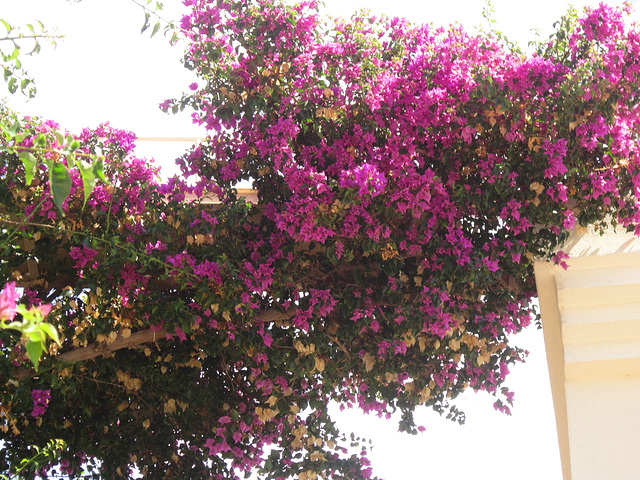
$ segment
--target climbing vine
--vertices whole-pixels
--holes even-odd
[[[183,174],[162,183],[152,163],[135,156],[135,135],[106,125],[71,135],[52,122],[3,114],[4,143],[0,149],[0,229],[0,272],[4,282],[17,281],[24,306],[53,305],[45,320],[55,326],[62,344],[51,343],[36,373],[14,333],[3,330],[0,362],[2,465],[8,471],[35,446],[57,438],[66,444],[59,463],[70,477],[93,471],[95,478],[131,478],[135,470],[148,478],[236,478],[253,472],[266,479],[373,478],[366,456],[334,424],[327,410],[331,401],[383,417],[401,411],[400,430],[414,433],[423,428],[412,420],[415,408],[430,407],[456,421],[465,420],[455,398],[469,388],[496,396],[496,408],[508,413],[513,394],[503,386],[510,366],[524,358],[509,336],[536,322],[533,260],[543,257],[564,265],[563,242],[571,230],[592,225],[638,230],[640,37],[636,28],[625,26],[624,11],[603,6],[563,17],[552,36],[527,57],[488,34],[472,35],[457,27],[443,30],[398,19],[355,16],[349,21],[323,19],[314,1],[293,5],[270,0],[186,0],[191,12],[179,24],[189,40],[184,63],[200,77],[182,97],[162,103],[166,111],[191,110],[194,122],[206,126],[211,136],[177,160]],[[251,181],[258,196],[254,203],[240,197],[235,187],[240,180]],[[57,194],[56,172],[63,172],[65,189]]]

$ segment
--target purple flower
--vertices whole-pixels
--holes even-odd
[[[93,259],[99,252],[83,245],[82,247],[72,247],[70,252],[70,256],[76,261],[75,268],[80,269],[84,268],[87,264],[93,260]]]
[[[384,174],[380,172],[376,166],[368,163],[366,163],[353,169],[343,172],[340,185],[344,188],[359,188],[359,194],[362,196],[369,194],[374,197],[382,193],[387,185],[387,180]]]
[[[35,389],[31,391],[34,404],[34,407],[31,413],[32,417],[38,417],[42,415],[46,412],[48,405],[51,399],[51,390],[41,390]]]

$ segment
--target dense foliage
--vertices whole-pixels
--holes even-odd
[[[402,430],[416,432],[412,412],[422,404],[460,421],[465,417],[455,406],[456,395],[468,388],[495,394],[497,408],[506,411],[513,395],[502,386],[510,365],[523,358],[507,337],[536,320],[532,261],[537,255],[563,263],[564,254],[557,250],[572,228],[611,222],[633,230],[640,224],[639,87],[640,38],[637,29],[625,27],[624,12],[604,6],[564,17],[552,38],[527,57],[488,35],[473,36],[456,27],[444,30],[391,18],[324,21],[311,1],[293,7],[274,0],[186,0],[192,11],[180,23],[190,41],[184,63],[201,78],[184,97],[163,103],[165,110],[193,109],[193,121],[207,126],[212,136],[178,160],[184,174],[162,184],[151,164],[134,156],[135,135],[104,125],[70,138],[53,123],[3,114],[4,145],[0,155],[2,233],[0,268],[3,282],[18,281],[27,305],[54,304],[49,318],[64,339],[34,373],[13,333],[2,332],[0,368],[3,469],[29,456],[28,447],[64,439],[63,469],[73,477],[85,464],[107,478],[129,478],[134,467],[149,478],[235,478],[243,472],[259,472],[264,479],[371,478],[365,452],[348,448],[351,441],[336,430],[326,409],[331,401],[383,416],[400,409]],[[56,165],[65,165],[71,193],[59,210],[50,192]],[[234,188],[239,180],[253,181],[258,200],[249,204]],[[71,169],[82,155],[95,162]],[[24,166],[34,174],[27,183]]]

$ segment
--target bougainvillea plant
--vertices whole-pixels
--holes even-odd
[[[4,331],[0,368],[3,469],[28,456],[27,447],[60,438],[67,444],[60,465],[71,478],[89,470],[102,478],[129,478],[136,472],[148,478],[234,479],[253,472],[264,479],[361,479],[374,477],[365,454],[335,427],[327,410],[330,402],[382,416],[401,411],[400,430],[416,432],[412,412],[422,405],[463,421],[454,399],[467,388],[495,394],[497,408],[508,412],[512,394],[503,385],[510,366],[524,354],[510,344],[509,335],[536,321],[532,260],[543,256],[563,265],[562,243],[573,228],[611,224],[637,230],[640,223],[640,167],[639,146],[640,37],[637,29],[625,25],[624,11],[603,6],[563,17],[552,37],[529,56],[515,51],[490,35],[470,35],[458,27],[440,29],[389,18],[353,17],[350,21],[322,19],[314,1],[292,6],[275,0],[187,0],[190,12],[180,23],[190,42],[184,64],[200,76],[183,97],[163,103],[165,110],[192,109],[194,121],[210,130],[210,137],[178,160],[183,175],[160,183],[152,165],[134,155],[135,135],[105,125],[78,134],[75,155],[101,155],[108,182],[96,182],[84,205],[82,172],[69,168],[70,194],[59,211],[50,194],[46,159],[68,162],[54,123],[4,116],[6,139],[0,158],[2,231],[15,236],[1,245],[0,270],[3,282],[18,281],[25,305],[53,304],[47,320],[56,326],[63,340],[42,359],[39,372],[32,371],[22,349]],[[30,184],[26,183],[22,151],[30,151],[36,138],[41,143]],[[258,198],[250,204],[234,189],[241,179],[252,182]]]

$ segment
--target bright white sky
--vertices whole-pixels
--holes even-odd
[[[14,24],[40,19],[47,27],[57,27],[65,36],[56,49],[45,47],[39,56],[23,60],[38,83],[37,98],[25,104],[17,94],[9,99],[10,106],[24,114],[39,115],[57,121],[72,132],[107,121],[116,127],[133,130],[140,137],[202,137],[204,133],[190,123],[189,114],[170,116],[159,111],[157,105],[167,98],[179,96],[194,79],[180,64],[183,45],[171,48],[161,35],[151,40],[139,34],[144,14],[129,0],[87,0],[77,3],[60,0],[0,0],[0,17]],[[510,417],[494,412],[490,395],[469,393],[458,402],[469,418],[464,426],[454,424],[429,411],[420,411],[417,418],[428,431],[416,437],[396,434],[397,425],[349,412],[338,416],[345,429],[354,429],[358,435],[372,438],[374,446],[371,456],[376,474],[388,480],[453,478],[538,480],[562,480],[542,332],[532,329],[517,337],[518,344],[531,352],[527,363],[513,368],[508,384],[516,394],[516,404]],[[441,26],[460,21],[469,30],[483,23],[481,0],[325,0],[326,12],[347,17],[359,8],[370,8],[373,12],[407,17],[416,22],[430,21]],[[498,28],[523,46],[532,38],[531,29],[540,29],[543,39],[548,36],[553,24],[567,8],[567,0],[538,0],[534,2],[493,0]],[[187,144],[139,142],[138,156],[153,156],[164,164],[177,156],[186,148]],[[176,18],[180,5],[175,0],[165,0],[165,16]],[[593,2],[574,0],[573,5],[582,6]]]

